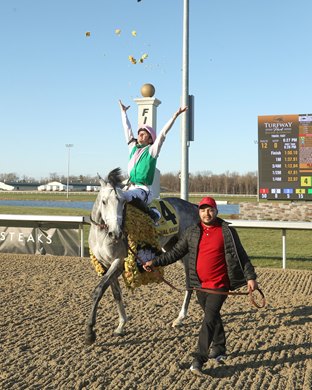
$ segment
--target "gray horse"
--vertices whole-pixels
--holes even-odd
[[[125,216],[125,209],[126,201],[122,189],[122,178],[120,169],[116,168],[109,173],[106,180],[100,179],[101,188],[92,209],[90,219],[91,223],[89,237],[89,246],[91,251],[106,271],[100,282],[95,289],[93,293],[93,301],[91,313],[87,324],[86,337],[86,343],[91,344],[96,340],[96,334],[94,328],[96,321],[96,314],[98,305],[106,289],[110,286],[117,306],[119,317],[119,323],[114,332],[115,335],[123,335],[127,318],[122,298],[121,288],[118,279],[124,271],[124,260],[128,253],[127,238],[124,233],[123,225]],[[165,250],[170,249],[177,241],[184,230],[191,225],[198,222],[198,215],[197,206],[181,199],[172,197],[173,198],[165,198],[174,209],[180,220],[179,231],[173,235],[160,238],[160,245]],[[173,326],[180,325],[185,317],[191,297],[191,291],[186,289],[183,305],[177,319],[173,322]]]

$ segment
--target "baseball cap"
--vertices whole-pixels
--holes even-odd
[[[144,130],[148,132],[150,135],[152,139],[153,143],[154,143],[156,138],[156,134],[155,130],[151,127],[147,125],[141,125],[143,126],[139,127],[138,132],[138,134],[140,130]]]
[[[206,205],[210,207],[215,208],[217,209],[217,205],[214,199],[210,197],[204,197],[200,202],[198,206],[200,208],[202,206]]]

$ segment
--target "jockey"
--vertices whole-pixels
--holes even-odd
[[[134,137],[130,123],[126,112],[130,106],[126,106],[119,100],[123,125],[126,141],[128,145],[130,154],[129,156],[128,169],[129,181],[124,192],[127,202],[129,202],[135,198],[140,198],[147,206],[153,199],[153,195],[151,187],[154,179],[157,159],[166,136],[179,115],[187,110],[187,107],[180,108],[166,124],[157,137],[156,132],[152,127],[145,125],[139,126],[137,139]]]

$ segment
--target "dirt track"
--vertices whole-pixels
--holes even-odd
[[[196,341],[201,317],[201,312],[194,296],[191,302],[189,315],[183,328],[171,328],[171,322],[178,314],[183,296],[162,283],[144,286],[133,292],[123,289],[127,312],[131,319],[127,326],[127,335],[121,338],[112,337],[112,333],[117,324],[117,313],[110,290],[103,297],[98,312],[96,343],[90,347],[84,345],[84,335],[86,319],[90,309],[90,294],[99,280],[89,263],[89,259],[62,257],[14,255],[0,254],[1,279],[0,286],[0,306],[1,310],[0,331],[0,389],[175,389],[253,389],[299,389],[310,390],[312,386],[312,272],[305,271],[257,269],[259,280],[268,300],[267,308],[258,310],[250,305],[247,297],[229,297],[224,306],[223,316],[228,339],[227,347],[229,355],[224,366],[212,361],[206,363],[203,377],[193,377],[188,368]],[[184,278],[181,266],[176,264],[166,268],[165,277],[176,285],[183,286]]]

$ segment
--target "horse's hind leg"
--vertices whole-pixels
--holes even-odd
[[[93,293],[93,302],[91,312],[89,319],[87,323],[87,327],[85,337],[85,342],[88,346],[95,342],[96,338],[96,333],[93,328],[94,328],[96,321],[96,317],[98,305],[104,293],[112,281],[111,278],[114,277],[118,277],[120,274],[119,259],[115,259],[108,270],[100,282],[95,289]]]
[[[181,326],[187,314],[188,309],[192,294],[192,291],[188,290],[186,290],[183,303],[181,309],[177,318],[173,321],[172,326],[172,327]]]
[[[120,285],[118,279],[111,283],[111,287],[114,299],[117,305],[117,307],[119,318],[119,323],[117,328],[115,329],[114,334],[116,336],[122,336],[125,334],[124,329],[125,324],[128,320],[125,309],[122,299],[122,294]]]
[[[177,318],[173,321],[172,326],[172,327],[181,326],[183,322],[187,315],[188,309],[190,302],[192,294],[192,290],[190,289],[190,285],[188,276],[188,272],[186,264],[188,264],[187,259],[188,255],[183,258],[182,262],[183,264],[186,277],[185,281],[186,283],[186,289],[183,303],[181,309]]]

